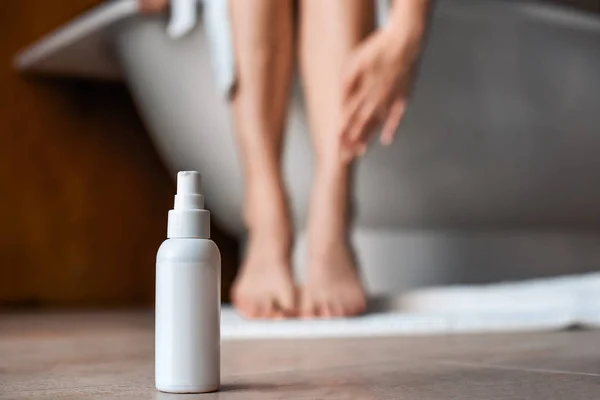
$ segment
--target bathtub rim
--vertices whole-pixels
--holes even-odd
[[[59,76],[66,76],[123,82],[125,78],[116,55],[111,48],[110,43],[119,24],[132,17],[139,15],[137,0],[114,0],[92,8],[45,35],[35,42],[18,52],[13,59],[13,67],[19,72]],[[526,13],[551,20],[555,23],[584,25],[588,28],[600,30],[600,15],[571,6],[535,0],[520,0],[516,2],[509,0],[485,0],[489,3],[499,1],[508,3]],[[483,0],[472,0],[472,4],[482,5]],[[446,1],[455,1],[464,7],[464,0],[442,0]],[[80,46],[88,39],[90,46]],[[164,15],[158,17],[164,19]]]

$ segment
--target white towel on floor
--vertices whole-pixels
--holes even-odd
[[[471,285],[431,288],[414,291],[398,297],[381,300],[372,312],[360,317],[350,319],[316,320],[249,321],[242,318],[229,306],[222,309],[222,339],[241,339],[355,337],[446,334],[451,333],[476,333],[557,330],[575,326],[590,328],[600,328],[600,273],[589,274],[485,285]]]

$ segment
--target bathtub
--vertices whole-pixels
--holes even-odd
[[[474,0],[439,0],[434,7],[432,23],[407,115],[391,148],[374,147],[357,165],[354,195],[356,210],[352,237],[369,291],[375,294],[401,291],[423,285],[482,282],[591,271],[600,266],[600,17],[572,10],[530,1]],[[170,171],[195,169],[201,172],[208,206],[221,226],[243,239],[245,234],[241,214],[243,185],[229,107],[215,87],[205,31],[201,22],[185,37],[175,40],[165,34],[166,18],[138,16],[134,0],[118,0],[94,9],[24,50],[16,57],[16,66],[25,72],[76,76],[98,79],[122,80],[128,84],[153,141]],[[285,180],[290,193],[298,238],[293,256],[298,277],[303,278],[306,255],[305,224],[313,164],[301,92],[297,84],[291,106],[284,160]]]

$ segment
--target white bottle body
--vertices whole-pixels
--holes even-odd
[[[199,393],[217,391],[220,385],[220,289],[221,263],[219,251],[215,243],[208,239],[194,238],[174,238],[164,241],[158,252],[156,270],[155,358],[155,368],[156,388],[161,391],[175,393]]]

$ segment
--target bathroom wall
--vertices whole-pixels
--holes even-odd
[[[57,80],[22,77],[11,69],[11,59],[16,51],[85,10],[101,2],[97,0],[1,0],[0,5],[0,306],[117,306],[152,303],[153,295],[155,253],[166,233],[166,214],[172,203],[174,186],[148,138],[124,86],[69,80]],[[225,295],[236,263],[236,242],[216,230],[216,239],[223,251]]]

